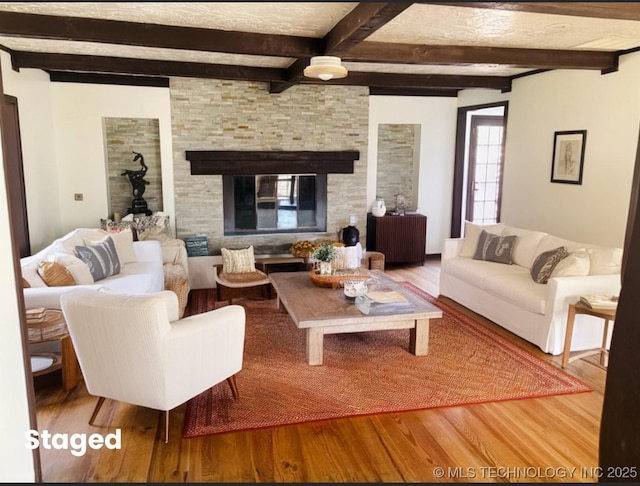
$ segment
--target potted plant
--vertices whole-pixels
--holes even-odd
[[[327,275],[331,274],[331,261],[336,257],[337,251],[335,247],[330,243],[325,243],[320,246],[313,252],[312,257],[320,262],[320,275]]]

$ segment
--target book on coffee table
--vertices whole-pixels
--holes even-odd
[[[584,303],[591,308],[598,309],[616,309],[618,302],[618,296],[614,295],[582,295],[579,300]]]
[[[396,291],[372,291],[363,296],[356,297],[355,305],[363,313],[368,315],[383,314],[392,314],[409,313],[415,311],[415,305],[408,301],[403,295]]]
[[[408,300],[400,293],[396,291],[389,290],[387,291],[370,291],[366,293],[367,297],[372,301],[376,303],[385,304],[389,304],[408,303]]]

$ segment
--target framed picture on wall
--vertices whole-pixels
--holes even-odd
[[[586,142],[586,130],[576,130],[572,131],[563,131],[555,132],[554,139],[552,166],[551,182],[573,184],[582,184],[582,180],[584,157]]]

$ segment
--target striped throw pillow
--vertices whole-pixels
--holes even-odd
[[[75,251],[78,257],[88,265],[92,276],[95,281],[101,280],[110,276],[120,273],[120,264],[113,239],[108,237],[99,243],[93,244],[89,246],[76,246]]]

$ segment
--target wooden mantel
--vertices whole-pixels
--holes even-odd
[[[354,173],[354,161],[359,159],[360,151],[186,151],[186,158],[191,164],[191,175],[245,175],[268,174],[303,174]]]

